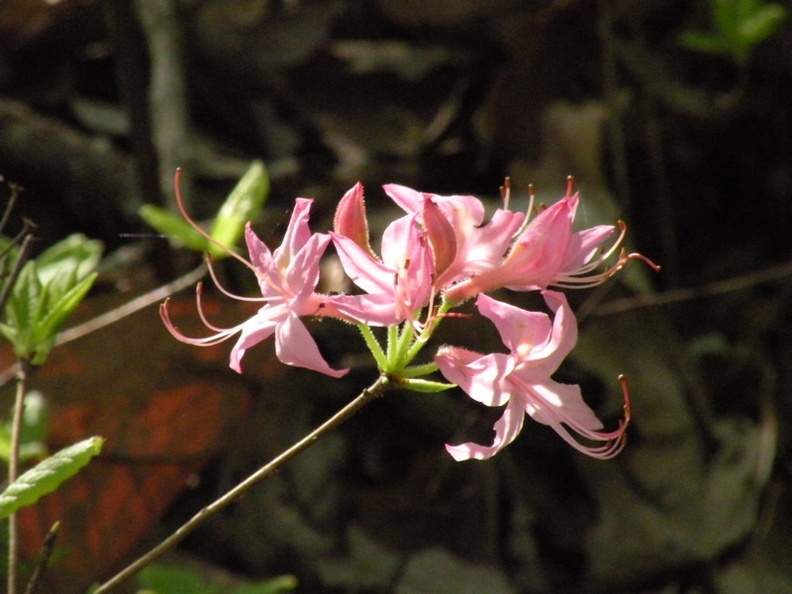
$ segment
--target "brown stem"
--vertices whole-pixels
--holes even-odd
[[[24,399],[27,387],[27,379],[31,370],[30,364],[26,361],[20,361],[16,376],[17,381],[12,423],[12,429],[8,473],[8,484],[13,483],[19,475],[19,451],[21,439],[21,433],[24,410]],[[12,513],[9,517],[8,562],[7,590],[8,594],[16,594],[18,555],[18,526],[16,514]]]

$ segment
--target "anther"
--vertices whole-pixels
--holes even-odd
[[[573,175],[568,175],[567,178],[567,186],[566,197],[571,197],[574,189],[575,182],[575,179]]]

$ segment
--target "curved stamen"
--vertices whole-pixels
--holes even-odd
[[[663,268],[659,265],[658,265],[651,260],[645,256],[639,253],[633,253],[623,256],[624,261],[635,259],[641,260],[656,272],[660,272]]]
[[[216,332],[221,333],[226,331],[229,329],[215,326],[209,321],[204,312],[202,304],[203,284],[199,282],[196,286],[196,309],[201,320],[207,328]]]
[[[282,296],[272,297],[250,297],[236,294],[224,288],[217,277],[213,267],[213,261],[210,254],[206,254],[205,259],[210,276],[217,289],[224,295],[239,301],[252,302],[268,302],[272,300],[282,299]],[[268,283],[271,287],[276,288],[272,283]]]
[[[514,234],[512,239],[515,240],[525,231],[531,221],[531,213],[536,212],[534,208],[536,196],[534,184],[529,184],[528,187],[529,202],[526,211],[526,215],[522,224]]]
[[[181,342],[196,346],[206,347],[215,345],[223,342],[238,332],[242,327],[242,325],[232,328],[226,329],[222,329],[214,335],[202,338],[192,338],[187,336],[180,332],[170,318],[168,310],[169,298],[160,305],[159,314],[166,328],[172,336]]]
[[[601,284],[609,279],[622,270],[629,260],[636,259],[642,260],[656,272],[660,271],[661,267],[657,265],[649,259],[638,253],[627,254],[625,249],[621,245],[626,237],[627,225],[622,221],[618,221],[619,235],[610,248],[603,252],[596,258],[573,271],[560,274],[553,280],[552,284],[558,287],[575,289],[592,288]],[[612,267],[608,267],[599,274],[587,275],[605,262],[620,248],[621,250],[617,262]]]
[[[550,416],[549,424],[566,442],[579,451],[593,457],[600,459],[610,459],[619,454],[625,447],[627,438],[626,432],[631,420],[631,408],[628,388],[626,378],[621,374],[618,378],[622,387],[624,402],[623,406],[624,416],[619,422],[618,428],[609,432],[588,429],[582,427],[565,413],[563,407],[553,409],[555,414]],[[598,446],[589,446],[580,442],[579,437],[597,442],[605,442]]]
[[[226,246],[222,244],[215,239],[208,233],[188,214],[181,194],[180,185],[180,181],[182,173],[182,168],[177,168],[174,176],[175,194],[177,205],[180,212],[184,218],[195,230],[212,244],[219,248],[228,254],[241,262],[250,269],[255,270],[253,264]]]

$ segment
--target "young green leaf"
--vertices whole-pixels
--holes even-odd
[[[234,188],[218,212],[210,233],[211,237],[219,244],[232,250],[242,237],[246,223],[256,218],[260,212],[266,200],[269,190],[269,180],[263,161],[257,160],[252,162],[249,168]],[[213,257],[224,257],[228,254],[216,245],[212,244],[209,250]]]
[[[209,250],[210,242],[180,216],[171,213],[159,207],[149,204],[144,204],[138,211],[139,216],[150,226],[160,233],[164,234],[173,242],[194,251],[205,252]]]
[[[91,240],[81,234],[72,234],[49,248],[36,257],[37,274],[42,284],[47,285],[51,284],[54,277],[59,276],[68,279],[81,279],[95,270],[100,261],[103,249],[102,243],[97,240]],[[73,284],[73,280],[68,284]]]
[[[51,350],[60,326],[86,295],[96,278],[96,273],[92,272],[98,263],[101,255],[101,243],[77,234],[67,238],[45,251],[36,259],[26,263],[15,283],[5,307],[5,319],[0,325],[0,334],[12,343],[15,355],[36,365],[43,363]]]
[[[66,480],[73,476],[101,451],[105,439],[98,437],[91,437],[63,449],[40,463],[20,476],[0,494],[0,519],[5,518],[21,508],[33,504],[41,497],[54,491]]]
[[[92,273],[80,281],[59,298],[57,302],[51,303],[45,313],[38,321],[32,333],[32,339],[33,355],[30,362],[34,365],[41,365],[46,359],[53,346],[58,330],[67,317],[71,314],[83,299],[90,289],[99,273]]]
[[[440,382],[418,379],[404,379],[399,382],[399,384],[402,388],[423,393],[434,393],[450,389],[455,387],[457,385]]]

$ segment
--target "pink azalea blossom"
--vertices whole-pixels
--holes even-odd
[[[614,231],[615,226],[601,225],[574,233],[572,227],[579,200],[579,194],[570,195],[571,183],[566,197],[540,213],[519,233],[505,257],[497,264],[448,289],[445,293],[446,298],[455,303],[460,303],[478,294],[504,287],[519,291],[526,291],[546,288],[552,285],[562,287],[590,287],[603,282],[621,268],[626,260],[634,256],[621,255],[615,267],[597,274],[590,274],[597,268],[618,248],[625,234],[625,226],[620,223],[621,236],[609,250],[595,258],[602,244]]]
[[[169,331],[180,341],[197,346],[211,346],[239,334],[239,338],[231,351],[230,367],[241,373],[241,362],[246,350],[275,334],[276,355],[285,364],[311,369],[335,377],[343,376],[349,369],[336,370],[331,368],[322,356],[316,343],[301,320],[300,316],[321,315],[334,315],[333,307],[325,307],[330,297],[313,292],[319,280],[320,260],[330,240],[327,234],[311,234],[308,224],[310,210],[313,200],[298,198],[281,245],[273,252],[257,237],[248,224],[245,230],[245,237],[250,257],[250,262],[244,261],[255,274],[263,297],[251,299],[236,297],[241,300],[260,301],[266,303],[253,317],[231,328],[215,328],[201,314],[204,321],[216,334],[202,338],[190,338],[180,333],[168,317],[167,302],[161,307],[161,314]]]
[[[418,222],[417,214],[411,214],[393,221],[383,232],[381,251],[382,259],[378,258],[369,247],[368,232],[362,186],[358,183],[344,195],[338,207],[335,220],[335,231],[330,233],[343,267],[349,278],[367,294],[334,296],[329,305],[342,315],[366,324],[387,326],[399,324],[405,320],[413,320],[415,314],[429,302],[434,291],[435,260],[424,229]]]
[[[484,272],[500,264],[524,219],[523,213],[515,212],[505,209],[498,209],[487,224],[482,226],[486,209],[477,197],[460,195],[444,196],[420,192],[407,187],[395,184],[382,186],[386,193],[402,208],[409,213],[424,213],[428,205],[436,206],[447,220],[454,235],[455,251],[448,265],[442,268],[438,267],[437,287],[444,288],[466,277]],[[425,216],[420,220],[426,225]]]
[[[625,388],[625,404],[626,418],[614,432],[603,432],[601,423],[583,400],[579,386],[559,383],[550,378],[577,342],[577,323],[564,295],[553,291],[542,291],[545,301],[554,314],[554,320],[544,313],[525,311],[480,293],[476,302],[479,312],[493,322],[509,352],[484,355],[456,347],[442,347],[434,358],[441,372],[449,381],[458,385],[473,399],[492,407],[505,406],[502,417],[494,424],[495,436],[492,446],[469,443],[445,446],[449,453],[457,460],[490,458],[514,440],[520,432],[526,414],[539,422],[550,426],[565,440],[581,452],[597,458],[610,458],[619,453],[625,444],[625,433],[629,419],[629,407]],[[587,445],[579,440],[599,441],[601,445]]]

